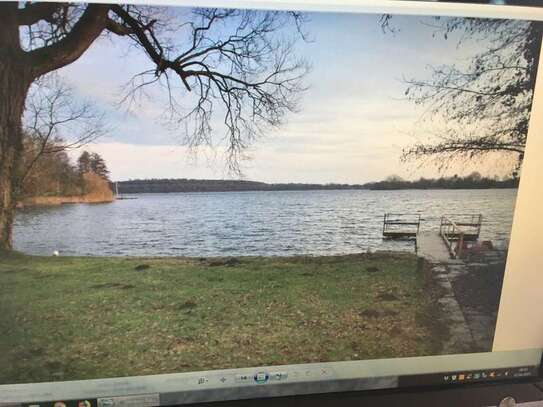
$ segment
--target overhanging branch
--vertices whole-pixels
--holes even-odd
[[[106,29],[111,32],[117,35],[122,36],[133,34],[134,32],[131,28],[125,25],[119,23],[109,18],[108,18],[106,22]]]
[[[17,17],[17,21],[19,25],[32,25],[42,20],[50,22],[54,22],[53,18],[55,13],[62,7],[62,3],[50,2],[40,2],[36,3],[26,3],[25,7],[18,10]]]
[[[34,68],[34,76],[40,76],[47,73],[72,63],[80,57],[96,39],[105,28],[107,23],[107,16],[110,6],[101,4],[89,4],[83,14],[66,37],[52,45],[36,49],[27,53],[28,65]]]

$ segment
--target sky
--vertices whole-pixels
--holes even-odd
[[[420,120],[425,109],[405,99],[402,78],[427,78],[429,73],[428,66],[466,62],[476,49],[470,46],[458,47],[453,37],[446,40],[434,33],[429,17],[393,16],[392,23],[397,31],[383,33],[376,14],[345,14],[311,13],[304,27],[311,41],[297,43],[295,52],[309,61],[313,67],[305,81],[309,88],[301,97],[300,111],[287,115],[285,124],[253,143],[247,151],[248,159],[242,163],[243,178],[267,182],[361,183],[381,180],[393,174],[409,179],[439,176],[437,168],[430,165],[400,162],[401,149],[425,138],[430,124]],[[85,148],[103,155],[107,163],[113,180],[153,178],[232,178],[225,168],[223,157],[224,146],[219,143],[213,150],[201,148],[195,155],[182,145],[181,129],[164,125],[165,95],[151,88],[147,97],[132,105],[120,104],[123,84],[133,75],[151,66],[142,52],[130,48],[125,39],[109,37],[99,40],[76,62],[61,70],[61,77],[74,88],[80,97],[91,100],[106,114],[109,133]],[[503,175],[503,166],[487,164],[452,168],[446,174],[466,174],[474,170],[490,175]],[[217,119],[214,127],[216,140],[221,140],[224,130]],[[74,158],[81,151],[72,151]]]

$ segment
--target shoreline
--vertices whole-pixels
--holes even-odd
[[[92,194],[87,195],[77,196],[41,196],[26,198],[18,202],[16,206],[17,209],[21,209],[29,207],[50,206],[56,206],[74,204],[93,204],[110,203],[115,201],[117,199],[113,194],[111,197],[95,196]]]
[[[330,188],[314,189],[263,189],[241,190],[211,190],[189,191],[156,191],[134,192],[122,192],[118,195],[132,196],[133,195],[155,195],[178,194],[194,194],[217,193],[241,193],[264,192],[324,192],[347,191],[388,191],[392,192],[401,191],[463,191],[496,190],[518,190],[518,187],[489,187],[487,188],[399,188],[395,189],[363,188],[340,188],[334,189]]]
[[[151,261],[164,260],[182,260],[198,262],[217,261],[255,260],[263,260],[267,259],[276,261],[285,260],[289,260],[344,259],[353,259],[374,256],[416,256],[416,252],[409,250],[386,250],[362,251],[355,253],[331,254],[309,254],[275,255],[222,255],[198,256],[160,255],[156,256],[150,255],[100,255],[70,254],[55,256],[43,254],[36,254],[28,253],[18,250],[5,251],[0,249],[0,256],[15,257],[44,258],[86,259],[135,260],[147,260]]]

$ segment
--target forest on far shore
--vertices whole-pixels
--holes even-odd
[[[483,177],[477,171],[465,177],[458,176],[434,178],[422,178],[413,181],[405,180],[398,176],[389,176],[383,181],[360,184],[352,184],[330,183],[323,184],[311,183],[269,183],[241,180],[176,179],[140,179],[117,182],[117,187],[120,194],[150,193],[210,192],[253,191],[279,191],[330,190],[359,190],[363,189],[376,190],[421,189],[479,189],[502,188],[518,188],[518,179],[513,178]]]
[[[422,178],[412,181],[406,180],[398,176],[388,176],[385,180],[378,182],[368,183],[364,185],[367,189],[376,190],[420,189],[481,189],[504,188],[518,188],[519,179],[511,177],[499,178],[498,176],[490,177],[485,177],[477,172],[474,172],[464,177],[456,175],[450,177],[430,178]]]

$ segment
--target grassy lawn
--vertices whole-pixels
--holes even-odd
[[[427,285],[414,255],[383,253],[328,257],[253,258],[225,259],[59,257],[39,257],[0,253],[0,383],[82,379],[278,364],[426,355],[439,353],[446,330],[439,321],[432,288]]]

